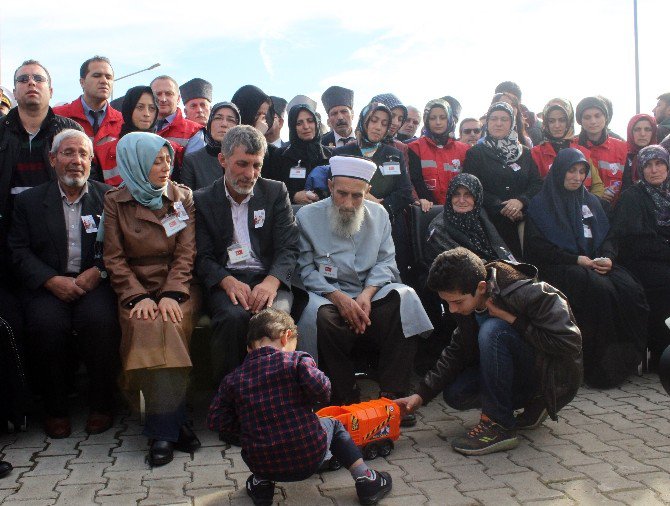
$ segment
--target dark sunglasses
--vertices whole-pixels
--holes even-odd
[[[23,74],[15,77],[15,82],[24,83],[24,84],[29,82],[31,78],[37,83],[41,83],[49,81],[47,77],[39,74]]]
[[[479,134],[481,133],[481,129],[479,128],[466,128],[462,130],[463,133],[467,135],[472,134]]]

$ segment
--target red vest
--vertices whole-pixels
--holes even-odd
[[[113,186],[117,186],[123,182],[117,167],[116,156],[116,149],[119,139],[117,139],[101,146],[96,150],[105,183]],[[171,141],[170,143],[175,152],[174,166],[180,167],[183,157],[184,147]]]
[[[590,151],[593,163],[598,169],[605,189],[609,188],[616,180],[621,183],[623,172],[628,150],[627,143],[609,136],[604,143],[600,145],[594,145],[588,140],[586,148]]]
[[[183,117],[181,110],[177,109],[176,114],[172,122],[156,134],[172,142],[184,147],[186,146],[190,138],[203,128],[200,124],[194,122]]]
[[[422,174],[427,187],[433,193],[436,204],[445,205],[446,195],[450,181],[461,172],[464,163],[466,151],[471,147],[467,144],[450,139],[445,146],[439,147],[429,137],[423,136],[407,145],[421,160]]]
[[[531,155],[538,168],[541,177],[544,179],[548,173],[554,160],[557,155],[553,146],[549,141],[545,141],[531,149]],[[570,148],[575,148],[582,152],[593,168],[594,166],[590,152],[587,148],[578,144],[576,139],[573,139],[570,144]],[[591,189],[592,179],[590,174],[583,183],[587,189]]]
[[[85,132],[91,139],[94,145],[94,149],[108,142],[118,139],[123,121],[122,114],[108,104],[105,116],[97,132],[94,137],[92,126],[85,114],[81,100],[81,96],[70,103],[53,108],[54,113],[72,119],[82,126]]]

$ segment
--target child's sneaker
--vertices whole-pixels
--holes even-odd
[[[273,482],[265,480],[258,482],[254,484],[254,477],[253,474],[246,480],[246,489],[247,493],[252,500],[255,506],[272,506],[273,500],[275,485]]]
[[[375,477],[360,477],[355,480],[355,485],[359,501],[363,505],[374,505],[386,495],[392,488],[392,479],[389,473],[384,472],[370,471]]]
[[[484,414],[482,413],[479,423],[474,427],[463,437],[456,438],[452,443],[452,448],[459,453],[466,455],[482,455],[512,449],[519,445],[519,441],[514,430],[509,430],[494,422]]]

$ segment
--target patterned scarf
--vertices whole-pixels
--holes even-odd
[[[444,209],[444,220],[445,224],[450,224],[467,236],[470,242],[469,249],[482,258],[494,260],[498,258],[492,246],[490,241],[481,224],[480,215],[483,202],[483,188],[481,183],[477,177],[472,174],[461,173],[454,177],[448,187]],[[473,196],[475,201],[474,208],[470,211],[463,213],[459,213],[453,210],[452,200],[459,187],[467,189]]]
[[[359,116],[359,120],[355,132],[359,146],[364,156],[371,157],[381,144],[383,138],[387,136],[388,131],[382,136],[382,140],[376,142],[370,141],[367,135],[367,132],[369,121],[374,112],[379,111],[387,112],[389,125],[392,117],[390,109],[385,105],[380,102],[372,102],[364,107]]]
[[[641,168],[640,181],[644,189],[653,201],[656,220],[659,226],[670,226],[670,178],[666,177],[665,181],[659,186],[655,186],[647,182],[644,177],[644,167],[652,160],[659,160],[665,163],[667,169],[670,165],[670,157],[667,151],[660,145],[650,145],[639,151],[638,156],[639,164]]]
[[[557,154],[559,150],[569,146],[574,136],[574,111],[572,105],[568,100],[560,98],[553,98],[545,106],[543,112],[543,132],[544,138],[554,145],[554,148],[559,147],[559,149],[555,149]],[[554,137],[550,131],[548,121],[549,113],[555,110],[561,111],[566,116],[567,120],[566,131],[562,137]]]
[[[638,158],[638,153],[643,147],[638,146],[634,141],[633,130],[636,124],[641,120],[648,120],[652,129],[652,136],[648,145],[657,144],[657,126],[655,118],[646,114],[639,114],[632,117],[628,124],[627,133],[628,157],[631,161],[631,175],[633,183],[637,182],[640,178]]]
[[[510,131],[507,136],[500,139],[496,139],[489,134],[487,124],[485,127],[485,136],[483,142],[487,152],[492,158],[497,159],[503,163],[508,164],[516,162],[522,156],[522,146],[518,139],[518,134],[516,130],[516,123],[513,110],[511,106],[504,102],[496,102],[490,106],[486,116],[488,124],[488,119],[493,112],[498,111],[503,111],[509,114],[512,123]]]

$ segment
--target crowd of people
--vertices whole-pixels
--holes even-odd
[[[382,397],[397,400],[405,427],[416,422],[414,411],[442,392],[447,403],[459,409],[481,408],[481,422],[451,446],[469,456],[516,447],[516,431],[536,427],[570,401],[583,381],[596,388],[618,387],[651,354],[652,369],[670,340],[665,320],[670,314],[670,157],[670,92],[659,96],[653,115],[639,114],[629,120],[626,142],[609,130],[613,104],[601,96],[584,97],[574,109],[569,100],[553,97],[537,115],[523,105],[520,86],[506,80],[494,90],[491,105],[481,118],[460,118],[461,104],[451,95],[429,100],[422,111],[387,92],[371,98],[354,119],[354,90],[331,85],[320,98],[327,117],[321,118],[315,101],[301,94],[288,101],[248,84],[227,100],[213,104],[213,85],[199,77],[181,85],[164,74],[110,102],[115,76],[108,58],[96,56],[81,64],[81,95],[68,104],[51,108],[52,84],[48,70],[36,60],[26,60],[14,73],[13,93],[0,96],[0,306],[2,350],[1,418],[18,425],[34,395],[40,396],[46,435],[60,439],[72,433],[67,401],[79,362],[84,362],[88,379],[88,434],[102,433],[112,427],[118,392],[145,394],[150,465],[170,463],[174,450],[193,452],[201,445],[188,418],[187,393],[191,368],[190,339],[199,315],[209,315],[212,385],[222,385],[213,403],[208,425],[226,442],[240,445],[252,472],[246,489],[258,505],[271,501],[274,481],[303,479],[321,467],[329,448],[351,471],[361,503],[373,504],[392,488],[390,475],[367,468],[341,426],[315,418],[314,404],[353,404],[361,399],[354,375],[361,367],[374,370]],[[415,394],[409,385],[414,361],[426,338],[442,343]],[[432,215],[421,258],[413,258],[411,208]],[[305,421],[301,432],[270,424],[261,436],[268,405]],[[0,476],[9,473],[11,464],[0,463]],[[296,468],[295,452],[307,456]],[[286,120],[289,141],[280,138]]]

